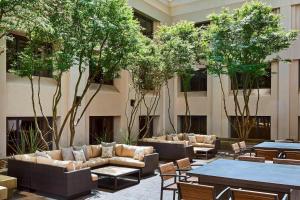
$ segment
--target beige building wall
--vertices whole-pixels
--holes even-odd
[[[300,40],[297,40],[289,49],[281,53],[281,57],[293,59],[291,63],[272,63],[272,89],[262,91],[259,113],[262,116],[271,116],[271,139],[283,139],[288,138],[299,139],[299,130],[298,120],[300,111],[299,90],[299,74]],[[131,88],[130,76],[127,71],[122,71],[119,78],[114,80],[114,86],[105,85],[90,106],[76,129],[75,145],[89,143],[89,116],[114,116],[114,136],[116,141],[121,142],[126,135],[126,121],[125,110],[129,112],[131,108],[128,104],[128,100],[132,99],[134,95]],[[156,20],[155,27],[159,24],[171,24],[181,20],[190,20],[196,22],[207,21],[206,16],[212,12],[219,12],[223,6],[236,8],[242,5],[243,0],[198,0],[176,1],[172,3],[162,0],[129,0],[129,5]],[[6,53],[4,52],[0,57],[0,157],[4,157],[6,153],[6,117],[29,117],[33,116],[30,94],[31,96],[29,81],[6,72]],[[189,92],[189,97],[191,115],[207,115],[207,132],[216,134],[221,137],[229,137],[229,124],[223,109],[221,90],[217,78],[208,76],[207,83],[207,92]],[[280,12],[283,16],[282,22],[286,29],[300,29],[300,5],[300,0],[272,0],[267,2],[275,8],[280,8]],[[157,111],[153,115],[157,116],[154,121],[154,130],[156,134],[160,134],[173,131],[168,119],[168,100],[167,91],[165,87],[161,90],[161,97]],[[171,114],[175,127],[179,128],[178,115],[184,115],[185,109],[183,95],[179,89],[179,77],[168,81],[171,94]],[[59,108],[60,124],[73,100],[72,94],[77,74],[74,67],[70,72],[63,77],[63,96]],[[46,115],[51,117],[51,102],[49,98],[55,89],[55,81],[49,78],[42,78],[41,96]],[[222,77],[225,84],[226,98],[230,113],[233,114],[232,95],[230,91],[230,83],[227,77]],[[60,146],[68,146],[69,138],[69,133],[66,128]],[[97,85],[95,85],[90,88],[87,96],[91,96]],[[135,133],[138,134],[138,118],[134,125]],[[251,100],[253,105],[257,96],[254,93]],[[144,115],[146,110],[142,109],[139,114]],[[148,95],[147,100],[151,100],[152,96]],[[88,75],[88,70],[85,74],[86,79]],[[0,46],[6,42],[2,40]],[[87,103],[85,98],[82,104]]]

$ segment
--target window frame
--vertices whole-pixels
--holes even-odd
[[[12,65],[14,61],[16,61],[18,66],[16,67],[20,67],[20,63],[18,63],[18,56],[17,56],[21,51],[22,53],[22,49],[20,49],[20,42],[22,41],[24,44],[23,50],[26,46],[29,41],[29,39],[25,36],[12,32],[8,34],[8,35],[14,39],[10,40],[6,39],[6,72],[9,73],[10,73],[10,69],[12,69]],[[53,78],[53,70],[46,70],[42,71],[36,72],[32,75],[34,76],[38,76],[48,78]],[[47,47],[44,49],[50,49],[50,54],[53,50],[53,45],[48,43],[46,43],[41,47]],[[13,49],[12,53],[13,53],[12,57],[12,61],[11,63],[9,57],[10,51],[10,49]],[[40,52],[42,57],[45,52],[46,51],[41,52]],[[9,47],[10,45],[15,47]]]

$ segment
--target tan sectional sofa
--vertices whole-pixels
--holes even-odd
[[[101,145],[90,145],[86,147],[89,159],[85,162],[79,161],[73,161],[63,160],[62,150],[56,150],[45,152],[52,158],[38,157],[34,154],[16,155],[8,160],[8,175],[18,178],[18,187],[23,187],[45,193],[64,198],[73,198],[90,192],[95,186],[92,175],[90,170],[93,168],[100,168],[109,165],[113,165],[137,168],[141,170],[141,175],[153,174],[158,165],[158,154],[154,152],[153,147],[146,147],[118,144],[117,143],[114,156],[110,158],[101,158],[102,150]],[[142,149],[144,154],[143,156],[136,158],[135,153],[136,149]]]
[[[220,147],[220,140],[214,135],[189,134],[185,133],[180,133],[178,134],[174,134],[158,136],[155,136],[151,138],[145,138],[138,141],[138,144],[141,145],[153,146],[159,154],[160,160],[176,160],[187,157],[191,159],[195,157],[193,147],[201,147],[214,148],[216,153]],[[189,136],[194,136],[194,141],[190,140],[193,138],[189,138]]]

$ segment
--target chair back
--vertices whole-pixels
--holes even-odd
[[[178,169],[181,170],[188,170],[192,169],[191,164],[189,158],[183,158],[185,159],[181,159],[176,161]]]
[[[286,159],[300,160],[300,152],[294,151],[285,151],[284,154],[286,155]]]
[[[246,149],[247,148],[246,143],[245,141],[241,141],[240,143],[239,141],[239,145],[240,149]]]
[[[295,165],[300,165],[300,160],[286,159],[282,159],[274,158],[273,161],[274,164],[280,164]]]
[[[255,152],[256,153],[256,157],[263,157],[267,160],[273,161],[273,158],[277,158],[279,153],[278,150],[270,150],[256,149]]]
[[[232,143],[232,149],[234,153],[240,153],[240,148],[238,143],[234,143],[233,145]]]
[[[252,191],[247,190],[235,189],[231,189],[232,195],[232,200],[277,200],[279,199],[278,194],[268,193]]]
[[[164,164],[160,166],[159,167],[160,174],[166,175],[170,174],[171,175],[175,175],[176,173],[176,168],[173,162],[169,162],[169,163]],[[162,176],[162,178],[165,182],[165,180],[168,180],[175,177],[173,176]]]
[[[194,184],[183,182],[179,182],[177,183],[180,197],[181,200],[206,200],[210,199],[211,200],[215,200],[215,190],[214,186],[210,186],[204,185]]]
[[[257,162],[265,163],[263,162],[265,162],[265,158],[263,157],[256,157],[244,156],[240,156],[239,155],[238,160],[244,161]]]

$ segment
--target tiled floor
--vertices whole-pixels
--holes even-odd
[[[90,196],[83,197],[77,200],[97,200],[95,199],[104,200],[160,200],[160,189],[161,181],[160,177],[157,173],[155,176],[145,178],[145,179],[141,180],[141,183],[137,185],[118,191],[114,192],[101,190],[94,191]],[[53,200],[51,199],[38,194],[34,194],[26,191],[18,191],[15,195],[13,199],[35,200]],[[164,200],[172,199],[172,192],[164,192]],[[213,160],[212,159],[207,161],[201,160],[196,161],[204,164]]]

